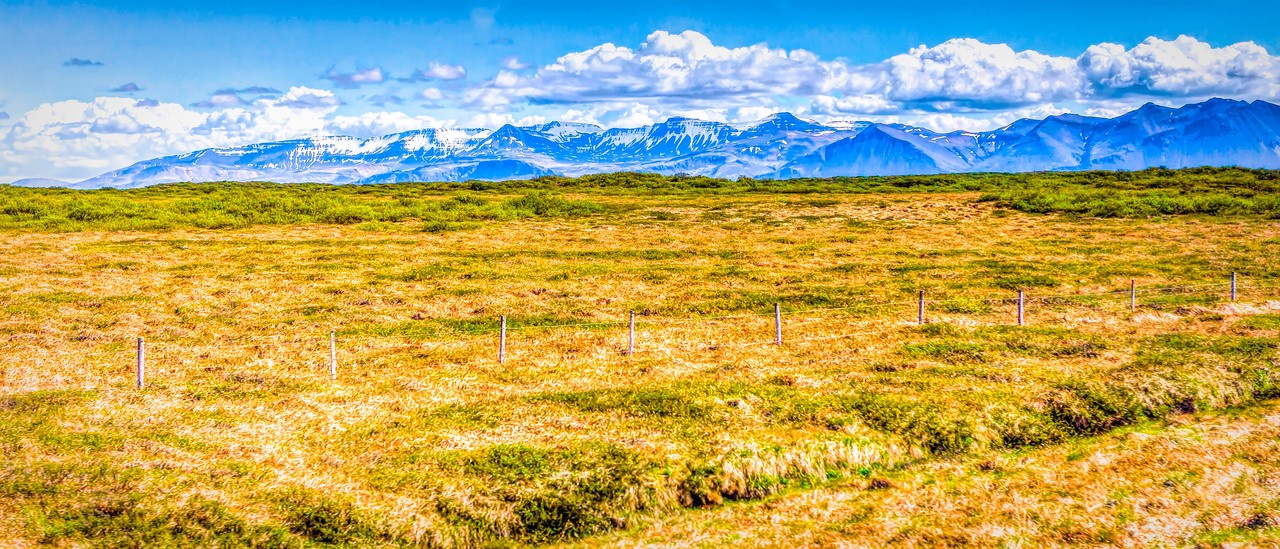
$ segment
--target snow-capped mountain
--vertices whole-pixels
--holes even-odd
[[[426,129],[374,138],[322,137],[208,150],[148,160],[73,185],[84,188],[141,186],[180,181],[248,181],[364,183],[523,179],[555,174],[572,176],[615,171],[639,171],[732,177],[745,176],[774,178],[1103,169],[1135,170],[1149,167],[1234,166],[1280,169],[1280,106],[1269,103],[1216,99],[1175,109],[1150,104],[1112,119],[1067,115],[1020,121],[992,131],[939,133],[920,127],[862,122],[822,125],[783,112],[752,124],[738,126],[679,117],[640,128],[605,129],[591,124],[554,122],[528,127],[504,126],[498,129]]]

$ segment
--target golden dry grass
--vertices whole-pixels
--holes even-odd
[[[1272,388],[1280,292],[1280,223],[1252,218],[1081,219],[1009,213],[965,194],[878,196],[595,197],[631,208],[617,217],[496,222],[460,232],[426,233],[410,222],[373,227],[287,226],[224,231],[6,233],[0,243],[0,389],[4,396],[4,489],[0,491],[0,525],[13,542],[91,543],[82,527],[93,509],[117,509],[93,523],[119,540],[176,527],[153,518],[211,500],[231,516],[204,531],[253,530],[232,544],[316,543],[472,545],[506,537],[530,544],[661,521],[616,543],[656,540],[680,544],[727,542],[721,527],[769,543],[764,507],[733,505],[708,514],[680,509],[785,492],[787,527],[823,529],[811,542],[860,539],[913,544],[993,543],[1002,527],[1017,539],[1066,542],[1004,517],[953,526],[945,517],[971,509],[1017,503],[938,456],[1067,441],[1076,435],[1034,417],[1081,418],[1075,382],[1133,388],[1141,412],[1118,426],[1167,409],[1166,400],[1199,409],[1247,404]],[[897,539],[906,518],[845,525],[846,517],[805,515],[806,500],[895,509],[915,493],[936,504],[909,509],[921,528]],[[871,473],[892,474],[895,489],[874,493],[847,487],[813,492],[813,485]],[[1114,510],[1065,505],[1044,513],[1086,526],[1115,515]],[[621,323],[629,310],[639,311],[638,356],[627,358],[625,326],[550,328],[559,324]],[[133,389],[133,339],[148,340],[148,388]],[[1017,329],[1009,301],[1015,287],[1029,290],[1029,326]],[[496,316],[512,318],[506,364],[496,364]],[[786,346],[771,347],[773,302],[786,310]],[[289,513],[307,505],[350,521],[317,525]],[[339,379],[327,379],[328,332],[339,332]],[[930,295],[929,327],[915,327],[915,292]],[[1243,272],[1241,302],[1226,303],[1226,274]],[[1142,284],[1140,311],[1128,311],[1128,280]],[[1186,530],[1156,530],[1154,542],[1180,543]],[[1072,485],[1120,480],[1076,471]],[[534,529],[537,520],[578,524],[579,530]],[[966,482],[954,492],[935,492],[927,477],[945,485]],[[1025,458],[1051,461],[1063,445]]]
[[[577,545],[608,547],[879,547],[890,546],[957,547],[1161,546],[1276,547],[1280,540],[1280,407],[1273,401],[1243,413],[1178,416],[1167,422],[1028,452],[998,452],[929,462],[868,480],[863,479],[704,512],[693,512],[651,523],[636,531],[583,541]]]

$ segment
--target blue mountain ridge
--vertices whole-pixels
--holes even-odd
[[[143,161],[75,184],[76,188],[131,187],[186,181],[258,181],[368,184],[416,181],[499,180],[626,171],[735,177],[779,178],[953,173],[1085,170],[1137,170],[1152,167],[1232,166],[1280,169],[1280,106],[1266,102],[1213,99],[1175,109],[1149,104],[1111,119],[1065,114],[1037,120],[1024,119],[992,131],[940,133],[914,126],[860,122],[834,127],[780,113],[746,126],[676,117],[644,127],[607,129],[590,124],[554,122],[526,127],[507,125],[497,129],[425,129],[373,138],[321,137],[206,150]]]

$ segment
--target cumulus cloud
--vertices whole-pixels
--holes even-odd
[[[503,69],[510,71],[519,71],[527,69],[531,67],[530,65],[523,62],[517,57],[511,56],[504,59],[502,63]]]
[[[431,87],[423,90],[418,94],[419,98],[429,101],[439,101],[444,99],[445,95],[439,88]]]
[[[1050,56],[1031,51],[1017,52],[1005,44],[986,44],[974,39],[953,39],[934,47],[918,47],[880,63],[851,68],[845,80],[835,88],[860,102],[883,100],[893,106],[906,109],[917,108],[930,111],[995,110],[1073,98],[1079,91],[1081,82],[1075,61],[1071,58]]]
[[[812,98],[807,110],[818,114],[837,115],[849,113],[866,114],[875,114],[893,112],[899,110],[899,106],[882,95],[870,94],[859,94],[846,96],[818,95]]]
[[[967,38],[950,40],[934,46],[923,45],[880,62],[857,65],[838,60],[825,60],[805,50],[773,49],[764,44],[733,48],[716,45],[705,35],[692,31],[675,34],[658,30],[635,48],[608,43],[566,54],[526,75],[518,72],[514,58],[499,74],[462,92],[463,103],[471,108],[504,111],[560,105],[643,103],[659,112],[755,107],[774,108],[780,98],[801,102],[808,112],[828,116],[932,114],[988,114],[974,119],[992,119],[995,114],[1068,103],[1086,103],[1125,97],[1131,105],[1162,96],[1200,99],[1211,96],[1274,99],[1280,96],[1280,58],[1251,42],[1218,48],[1186,36],[1170,41],[1151,38],[1130,49],[1114,44],[1098,44],[1077,57],[1055,56]],[[625,105],[615,114],[618,119],[636,120],[635,109]]]
[[[1078,58],[1078,66],[1090,85],[1089,91],[1101,97],[1113,97],[1130,94],[1172,97],[1187,97],[1217,95],[1248,95],[1271,98],[1280,96],[1280,57],[1270,55],[1264,48],[1253,42],[1243,42],[1219,48],[1185,35],[1170,41],[1152,37],[1129,49],[1119,44],[1107,43],[1091,46]]]
[[[100,67],[104,65],[103,63],[98,61],[73,57],[64,62],[62,66],[69,67]]]
[[[265,98],[208,112],[193,110],[178,104],[118,97],[102,97],[89,101],[62,101],[40,105],[17,119],[13,125],[0,133],[0,164],[13,176],[41,175],[70,179],[84,178],[143,159],[188,152],[194,150],[311,136],[362,132],[372,134],[399,131],[438,124],[434,119],[396,114],[349,117],[332,117],[340,102],[331,91],[294,86],[278,99]]]
[[[410,116],[404,113],[392,112],[373,112],[350,117],[344,116],[334,117],[326,126],[326,132],[330,134],[368,138],[428,128],[437,128],[445,125],[439,120],[428,116]]]
[[[761,120],[783,111],[777,107],[742,107],[733,110],[729,115],[729,119],[734,122],[744,122]]]
[[[453,65],[434,62],[430,62],[427,69],[417,69],[410,77],[401,79],[404,82],[421,82],[434,80],[451,81],[464,79],[467,75],[465,67],[458,65]]]
[[[110,90],[111,92],[116,93],[132,93],[137,92],[143,90],[136,83],[130,82],[117,87]]]
[[[468,118],[463,121],[463,126],[471,128],[497,128],[509,124],[517,126],[525,126],[542,124],[547,122],[548,118],[538,115],[532,115],[518,118],[506,113],[478,113]]]
[[[321,76],[322,79],[330,81],[335,87],[351,89],[357,88],[363,85],[383,83],[386,79],[386,76],[381,68],[377,67],[365,69],[357,70],[353,72],[339,72],[332,67]]]
[[[564,55],[528,76],[514,77],[509,72],[500,74],[484,86],[470,91],[471,100],[481,106],[509,103],[517,99],[538,104],[600,102],[642,99],[653,102],[693,103],[703,101],[709,103],[742,102],[769,95],[810,93],[819,89],[832,77],[833,64],[821,62],[816,55],[803,50],[770,49],[765,43],[735,49],[714,45],[705,35],[692,31],[675,34],[657,30],[636,49],[606,43],[587,50]]]
[[[330,109],[343,105],[342,101],[331,91],[301,87],[294,87],[277,100],[261,102],[274,106],[298,109]]]
[[[147,107],[130,98],[106,97],[87,102],[77,101],[63,101],[41,105],[22,116],[0,138],[0,159],[15,168],[44,168],[40,174],[55,176],[84,177],[143,158],[175,153],[179,148],[202,144],[201,140],[189,134],[189,130],[203,122],[203,116],[172,103]],[[39,164],[48,162],[51,170]]]

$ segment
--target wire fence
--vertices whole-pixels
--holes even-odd
[[[491,345],[498,365],[511,360],[508,345],[537,345],[529,336],[556,333],[563,338],[587,336],[599,348],[580,351],[628,358],[649,353],[689,353],[791,345],[865,337],[908,326],[938,323],[963,323],[971,325],[1023,325],[1029,317],[1035,324],[1046,324],[1045,315],[1054,313],[1054,307],[1086,307],[1099,310],[1119,297],[1124,310],[1135,316],[1144,311],[1159,312],[1166,305],[1159,300],[1176,295],[1244,304],[1240,297],[1276,299],[1280,285],[1241,283],[1233,273],[1230,282],[1141,286],[1134,283],[1125,288],[1040,296],[1019,289],[1016,296],[938,296],[921,291],[916,300],[879,302],[868,300],[835,307],[788,308],[780,301],[772,311],[710,316],[671,317],[637,316],[633,310],[617,321],[518,325],[505,315],[494,320],[492,325],[469,329],[433,328],[427,334],[371,334],[349,326],[315,334],[243,334],[234,336],[189,334],[178,337],[139,336],[134,344],[136,383],[139,388],[145,387],[149,351],[157,347],[171,360],[181,351],[180,363],[193,364],[236,347],[241,351],[287,350],[293,355],[305,350],[307,358],[269,357],[314,367],[322,360],[332,378],[339,377],[339,357],[358,347],[371,351],[397,346],[424,352],[417,357],[425,360],[450,351],[480,353],[475,347]],[[810,335],[806,328],[836,321],[845,322],[836,334]],[[653,345],[653,337],[665,337],[664,345]],[[863,314],[880,315],[868,319]]]

